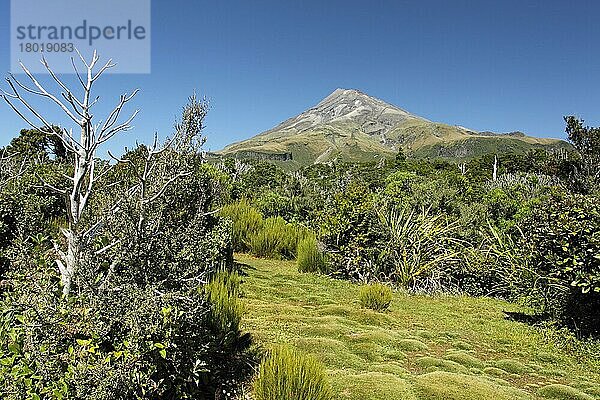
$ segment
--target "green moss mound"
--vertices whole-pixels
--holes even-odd
[[[595,398],[572,387],[564,385],[558,384],[551,384],[553,385],[548,385],[541,388],[537,391],[537,394],[542,397],[548,399],[573,400],[592,400]]]
[[[448,354],[445,358],[451,361],[456,362],[466,367],[472,368],[476,368],[480,369],[484,367],[484,363],[480,360],[467,352],[463,351],[458,352],[453,352]]]
[[[481,377],[438,371],[419,376],[415,380],[416,387],[419,393],[419,399],[430,400],[476,400],[488,398],[498,400],[510,400],[531,399],[526,393],[510,387],[501,385],[497,383]]]
[[[370,372],[361,374],[349,374],[337,377],[333,390],[338,394],[338,399],[344,399],[377,400],[381,399],[392,400],[417,400],[409,382],[393,374],[377,372]]]
[[[434,371],[439,370],[456,373],[468,373],[468,369],[462,365],[457,363],[453,361],[445,360],[427,356],[428,357],[422,357],[417,359],[416,362],[417,365],[422,368],[429,371]]]
[[[531,372],[533,370],[519,361],[511,359],[504,359],[494,362],[494,366],[503,370],[509,373],[515,374],[519,374],[519,375]]]
[[[428,349],[428,346],[424,343],[418,340],[414,339],[403,339],[398,342],[397,347],[405,351],[420,351]]]

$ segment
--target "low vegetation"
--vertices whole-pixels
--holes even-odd
[[[298,273],[294,262],[255,259],[251,256],[239,255],[235,258],[246,267],[248,274],[242,285],[247,312],[242,323],[244,329],[252,333],[259,344],[268,347],[280,345],[291,346],[301,353],[310,355],[324,364],[336,398],[370,400],[407,399],[417,400],[426,399],[588,399],[600,397],[600,345],[591,341],[580,341],[567,331],[550,327],[536,327],[515,320],[514,315],[529,315],[530,309],[502,300],[455,295],[411,295],[404,292],[395,293],[388,312],[380,313],[360,306],[360,285],[319,275]]]
[[[244,199],[221,208],[220,215],[231,220],[233,224],[233,232],[234,248],[239,251],[247,251],[259,257],[282,259],[296,259],[298,246],[309,234],[307,229],[299,225],[287,222],[281,217],[271,217],[264,219],[260,212]]]

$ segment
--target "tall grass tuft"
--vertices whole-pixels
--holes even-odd
[[[254,400],[329,400],[333,398],[324,367],[318,362],[314,358],[300,354],[291,348],[281,346],[272,350],[261,363],[258,375],[254,382]]]
[[[298,242],[307,235],[306,229],[287,222],[282,217],[274,217],[264,220],[263,227],[249,238],[249,249],[252,254],[259,257],[279,259],[292,259],[296,258]]]
[[[378,283],[365,285],[360,288],[359,297],[362,307],[371,309],[382,312],[388,309],[391,304],[392,298],[393,297],[391,288],[385,285]]]
[[[319,249],[315,235],[309,235],[299,241],[297,251],[297,266],[299,272],[308,273],[327,273],[326,260],[325,254]]]
[[[211,311],[215,324],[217,324],[223,332],[238,331],[243,313],[243,305],[239,297],[240,276],[234,272],[223,271],[216,274],[203,288],[207,300],[211,305]]]
[[[250,238],[258,233],[262,229],[264,222],[262,214],[249,204],[247,200],[241,200],[237,202],[230,204],[222,208],[220,212],[220,216],[230,219],[233,223],[233,237],[232,235],[234,250],[237,251],[248,251],[250,248],[249,244]]]

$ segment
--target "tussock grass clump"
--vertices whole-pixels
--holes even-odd
[[[238,331],[243,314],[243,305],[239,297],[240,276],[237,273],[224,271],[216,274],[209,283],[203,287],[206,298],[211,303],[211,310],[214,322],[220,327],[222,331]]]
[[[382,312],[388,309],[391,304],[392,298],[392,290],[388,286],[378,283],[365,285],[360,288],[359,297],[362,307]]]
[[[230,219],[233,223],[233,233],[232,237],[234,249],[236,251],[249,251],[249,238],[255,235],[262,229],[264,222],[262,214],[258,211],[245,200],[241,200],[239,201],[225,206],[221,209],[220,214],[222,217]]]
[[[299,240],[303,239],[307,234],[306,229],[287,222],[282,217],[273,217],[265,220],[261,229],[249,238],[249,247],[252,254],[258,257],[278,259],[295,259]]]
[[[329,400],[333,398],[324,367],[312,357],[303,355],[288,347],[280,346],[270,351],[260,366],[258,375],[254,383],[254,400]]]
[[[314,236],[310,235],[299,241],[297,251],[297,264],[299,272],[308,273],[326,273],[327,271],[325,254],[319,249],[317,240]]]
[[[243,252],[248,252],[255,256],[263,258],[291,260],[297,258],[298,244],[304,239],[315,235],[305,227],[287,222],[282,217],[272,217],[264,219],[262,214],[246,200],[241,200],[223,207],[220,212],[220,216],[231,220],[233,224],[232,238],[234,251]]]

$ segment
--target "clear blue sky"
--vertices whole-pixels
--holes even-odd
[[[518,130],[538,136],[564,137],[562,115],[577,114],[593,125],[600,125],[600,1],[519,0],[427,1],[232,1],[154,0],[152,11],[152,73],[148,75],[107,75],[99,84],[102,101],[107,103],[121,92],[139,87],[141,92],[135,103],[142,111],[135,123],[136,128],[122,136],[112,147],[131,145],[136,140],[147,141],[156,130],[163,137],[171,132],[174,119],[193,90],[211,98],[212,108],[206,122],[207,147],[214,150],[265,130],[315,104],[337,87],[356,88],[429,119],[476,129],[503,132]],[[0,9],[0,71],[9,71],[9,1],[2,0]],[[5,105],[0,105],[1,145],[5,144],[24,125]]]

